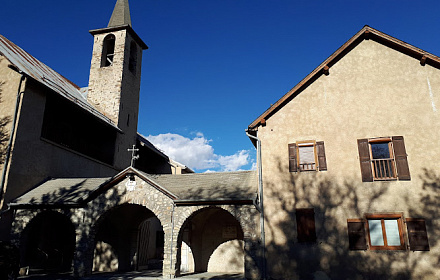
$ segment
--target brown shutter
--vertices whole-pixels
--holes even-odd
[[[322,141],[318,142],[316,142],[316,146],[318,159],[318,166],[320,171],[326,171],[327,169],[326,158],[325,153],[324,142]]]
[[[427,233],[426,229],[425,220],[423,219],[415,219],[407,218],[406,220],[407,226],[410,249],[410,250],[415,251],[429,251],[429,245]]]
[[[359,157],[361,170],[362,180],[364,182],[369,182],[373,181],[372,169],[371,166],[370,157],[370,153],[368,139],[357,139],[358,143]]]
[[[348,231],[349,243],[349,249],[352,250],[367,250],[367,244],[365,226],[365,222],[362,220],[356,219],[358,220],[354,220],[348,219],[350,220],[347,220]]]
[[[409,180],[411,179],[409,169],[407,158],[407,156],[405,148],[403,136],[393,136],[392,138],[394,150],[395,159],[398,176],[399,181],[400,180]]]
[[[290,144],[288,144],[289,154],[289,171],[292,172],[297,172],[297,153],[296,144],[294,143]]]
[[[314,209],[312,208],[308,208],[306,209],[296,209],[296,218],[297,226],[298,242],[315,242],[316,240],[316,231],[315,226]]]

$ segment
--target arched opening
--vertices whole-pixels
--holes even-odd
[[[133,40],[130,45],[129,65],[129,70],[134,74],[136,74],[137,58],[137,47],[135,42]]]
[[[103,67],[112,66],[113,64],[114,55],[115,51],[115,37],[113,34],[109,34],[104,38],[102,52],[101,63],[101,67]]]
[[[186,268],[190,272],[198,273],[207,272],[211,272],[233,274],[244,274],[244,252],[243,239],[244,237],[242,229],[238,221],[226,210],[216,207],[209,207],[198,211],[185,221],[179,233],[178,244],[179,248],[178,257],[178,266],[180,269],[179,274],[186,273],[182,268]],[[186,243],[191,251],[194,263],[192,268],[190,263],[185,263],[184,248]]]
[[[146,270],[156,269],[161,274],[163,263],[164,235],[162,227],[160,222],[152,212],[143,206],[130,204],[125,204],[114,208],[105,213],[100,221],[96,232],[93,265],[93,272],[106,272],[123,271]]]
[[[68,217],[60,213],[52,211],[47,211],[39,214],[28,224],[21,237],[21,267],[29,267],[29,274],[44,272],[63,272],[70,271],[72,267],[72,262],[75,246],[75,229]]]

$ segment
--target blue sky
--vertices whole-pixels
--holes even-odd
[[[365,25],[370,26],[431,53],[440,55],[440,1],[423,1],[389,0],[355,1],[233,0],[129,0],[133,28],[150,48],[144,52],[143,61],[140,110],[138,131],[147,137],[177,160],[193,168],[198,172],[250,169],[255,162],[255,150],[244,132],[248,125]],[[58,72],[82,87],[87,86],[93,40],[88,30],[106,27],[116,0],[39,1],[31,0],[3,1],[0,19],[0,33]]]

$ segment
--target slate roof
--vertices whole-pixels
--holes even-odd
[[[110,181],[110,177],[106,178],[61,178],[49,179],[30,191],[13,201],[10,205],[75,205],[80,203],[88,197],[90,193],[97,189],[106,182]]]
[[[131,20],[128,0],[117,0],[111,17],[109,22],[108,27],[113,27],[123,25],[130,25],[131,27]]]
[[[92,194],[105,192],[109,186],[117,183],[127,175],[133,173],[148,183],[165,193],[178,204],[191,204],[201,202],[232,202],[230,201],[247,202],[254,201],[256,197],[257,187],[257,175],[256,171],[244,171],[212,173],[196,173],[177,175],[168,174],[154,175],[144,173],[133,168],[129,167],[117,175],[111,178],[60,178],[50,179],[40,184],[30,191],[10,203],[9,206],[18,208],[42,205],[61,206],[78,206],[83,202],[87,201]]]
[[[254,171],[238,171],[236,172],[202,173],[175,175],[168,174],[152,175],[144,174],[160,186],[177,196],[176,201],[193,201],[226,200],[251,200],[255,199],[258,185],[257,180],[257,173]]]
[[[427,52],[375,29],[366,25],[356,34],[337,50],[287,93],[271,106],[248,126],[248,131],[256,130],[261,125],[265,125],[266,121],[274,114],[316,80],[320,75],[331,73],[331,67],[362,41],[371,39],[396,50],[406,54],[419,60],[422,65],[428,64],[440,69],[440,57]]]
[[[61,96],[69,100],[113,127],[119,130],[119,128],[107,117],[94,108],[87,100],[83,94],[81,89],[75,84],[52,69],[1,35],[0,36],[0,52],[11,64],[31,78],[47,87],[57,93]]]

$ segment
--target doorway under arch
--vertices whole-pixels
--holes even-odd
[[[72,263],[75,247],[75,229],[72,223],[68,217],[58,212],[52,211],[46,211],[39,214],[34,218],[30,222],[23,232],[20,243],[21,259],[21,267],[29,267],[29,273],[52,272],[63,272],[70,271],[72,267]]]
[[[95,246],[93,262],[93,272],[104,272],[123,271],[146,270],[151,269],[162,270],[163,262],[163,254],[164,242],[162,225],[154,213],[143,206],[132,204],[124,204],[111,209],[105,213],[98,223],[95,239]]]
[[[209,272],[244,273],[244,235],[240,224],[234,216],[224,209],[217,207],[207,207],[196,212],[187,219],[181,228],[178,239],[178,268],[187,267],[188,271],[193,271],[194,273]],[[189,246],[191,252],[193,257],[194,267],[188,267],[190,265],[182,263],[185,259],[181,256],[185,245]]]

